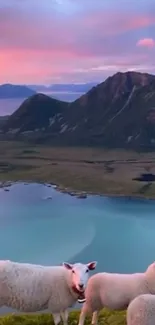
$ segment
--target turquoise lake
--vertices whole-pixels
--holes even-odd
[[[155,201],[133,199],[100,197],[101,196],[90,196],[86,199],[80,199],[57,191],[53,188],[40,184],[30,184],[16,183],[8,188],[9,191],[0,190],[0,259],[10,259],[16,261],[42,264],[47,265],[54,265],[59,264],[64,261],[76,262],[77,261],[86,262],[97,259],[98,263],[96,271],[104,271],[125,273],[138,272],[144,271],[149,264],[155,260]],[[50,195],[52,199],[47,199]]]
[[[57,191],[53,188],[40,184],[32,184],[26,185],[22,183],[17,183],[8,188],[9,191],[0,190],[0,259],[9,259],[22,262],[39,263],[47,265],[59,264],[63,261],[68,261],[73,262],[77,261],[86,262],[90,260],[97,260],[98,264],[97,271],[122,272],[135,272],[142,271],[146,268],[148,264],[155,260],[155,201],[142,200],[119,198],[111,198],[95,196],[90,196],[86,199],[80,199]],[[52,201],[46,198],[52,196]]]

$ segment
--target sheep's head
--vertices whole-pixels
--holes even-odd
[[[149,265],[145,272],[146,273],[149,275],[151,275],[155,276],[155,262],[153,262],[153,263]]]
[[[96,267],[97,263],[98,262],[94,261],[86,264],[78,263],[72,264],[64,262],[63,265],[66,268],[71,271],[71,275],[72,289],[78,296],[78,301],[80,302],[84,302],[85,300],[85,295],[84,295],[87,284],[89,277],[89,271],[94,270]]]

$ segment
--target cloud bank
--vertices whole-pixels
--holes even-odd
[[[134,2],[125,2],[121,0],[105,0],[99,4],[97,0],[44,0],[43,2],[35,0],[1,0],[0,5],[0,82],[25,83],[36,83],[75,82],[102,81],[108,76],[118,71],[134,70],[155,73],[155,65],[154,61],[155,53],[155,5],[153,0],[142,1],[142,5],[140,6]]]

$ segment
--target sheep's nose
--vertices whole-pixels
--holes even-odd
[[[79,284],[79,288],[82,289],[83,289],[84,285],[83,284]]]

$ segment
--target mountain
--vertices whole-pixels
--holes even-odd
[[[87,83],[83,84],[54,84],[49,86],[39,85],[29,85],[30,88],[36,91],[47,92],[79,92],[84,93],[90,90],[93,86],[97,85],[97,83]]]
[[[40,93],[32,96],[25,100],[19,108],[11,115],[3,126],[3,132],[7,132],[11,130],[12,133],[17,134],[24,132],[29,132],[33,131],[35,132],[39,130],[44,131],[47,127],[52,125],[52,121],[51,119],[57,114],[64,113],[64,111],[68,106],[68,104],[64,102],[59,101]]]
[[[0,127],[1,127],[5,124],[9,117],[8,115],[4,116],[0,116]]]
[[[145,128],[143,124],[147,122],[144,118],[144,112],[147,114],[152,108],[153,102],[155,108],[154,96],[152,93],[152,89],[155,85],[155,76],[152,75],[134,72],[128,72],[124,73],[117,73],[111,77],[110,77],[104,82],[94,87],[86,94],[82,96],[70,105],[68,110],[61,121],[61,123],[68,125],[63,136],[66,136],[73,143],[82,143],[88,145],[118,146],[122,146],[133,143],[135,131],[139,122],[141,128]],[[146,102],[144,97],[145,97],[148,92],[148,99]],[[141,103],[143,103],[144,111],[141,108]],[[127,138],[132,137],[132,141]],[[70,139],[70,134],[72,135]]]
[[[26,86],[17,85],[7,84],[2,84],[4,85],[0,85],[0,99],[18,98],[25,98],[33,95],[37,92],[31,89]]]
[[[23,131],[33,131],[30,137],[32,141],[44,142],[48,142],[52,144],[71,145],[81,145],[113,147],[138,148],[146,148],[155,147],[155,76],[153,75],[135,72],[120,73],[120,72],[108,78],[102,83],[94,87],[74,102],[69,104],[52,99],[48,97],[49,109],[49,114],[44,112],[44,101],[45,97],[38,97],[37,106],[40,105],[40,111],[42,111],[41,118],[38,118],[38,111],[34,109],[33,99],[39,95],[33,96],[22,105],[8,120],[3,127],[3,132],[10,130],[14,132],[16,128],[20,130],[15,134],[22,134]],[[26,119],[22,113],[23,109],[24,104],[26,114],[29,114],[29,118]],[[18,112],[18,124],[15,117]],[[46,124],[44,120],[44,114],[46,117]]]

